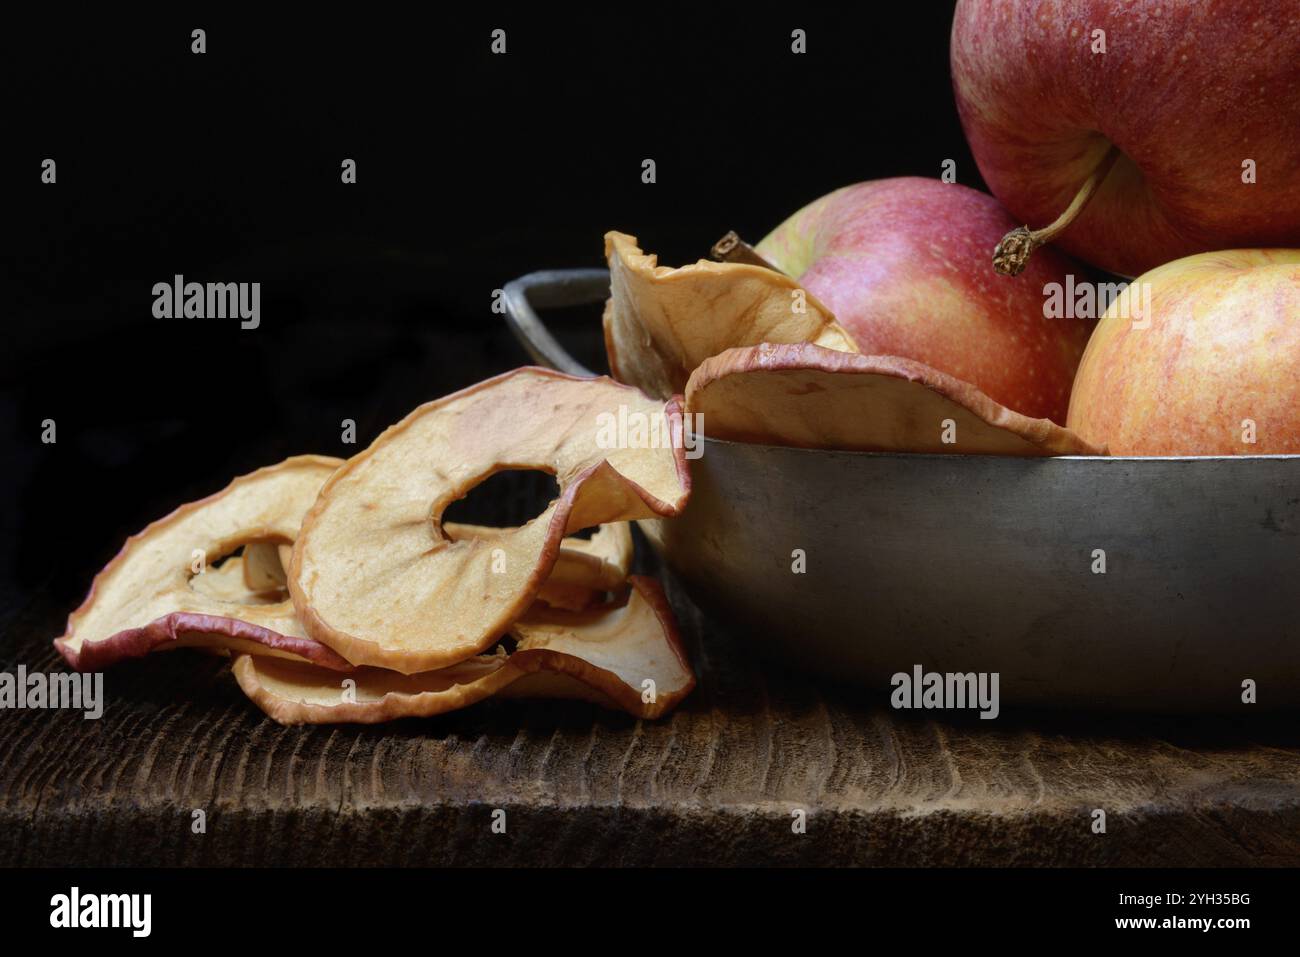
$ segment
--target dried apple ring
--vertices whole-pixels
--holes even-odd
[[[580,698],[646,718],[658,717],[675,707],[695,686],[695,678],[681,644],[670,609],[657,582],[633,576],[625,602],[577,613],[534,610],[510,629],[517,642],[515,653],[477,656],[444,669],[408,675],[365,666],[346,676],[304,663],[240,655],[233,669],[242,691],[269,716],[283,724],[356,722],[373,723],[404,717],[426,717],[461,708],[491,696]]]
[[[806,344],[798,345],[767,345],[729,350],[704,362],[691,376],[686,393],[687,410],[701,415],[708,436],[746,442],[822,449],[1033,456],[1106,454],[1069,430],[1046,419],[1031,418],[1002,406],[971,384],[918,362],[898,357],[844,354]]]
[[[98,574],[84,603],[70,615],[65,634],[53,643],[73,669],[94,671],[124,658],[141,656],[155,649],[190,646],[213,647],[300,659],[333,669],[349,669],[349,664],[331,649],[309,638],[301,627],[289,599],[270,604],[248,601],[230,579],[242,572],[242,562],[221,573],[212,590],[193,586],[193,579],[209,573],[206,564],[249,542],[293,541],[301,521],[326,479],[342,462],[322,456],[299,456],[235,479],[227,488],[205,499],[185,505],[128,539],[120,553]]]
[[[553,568],[565,534],[600,524],[681,513],[690,492],[677,400],[660,403],[607,378],[581,379],[543,369],[524,367],[418,408],[333,474],[305,519],[293,552],[287,584],[306,632],[355,664],[381,666],[408,674],[447,667],[489,648],[526,611]],[[561,494],[539,517],[492,540],[452,540],[440,526],[443,510],[496,471],[536,468],[555,474]]]
[[[703,261],[677,269],[657,265],[657,257],[641,252],[634,237],[613,230],[605,235],[605,252],[610,270],[611,297],[604,313],[605,342],[613,377],[662,398],[682,392],[692,371],[706,359],[728,349],[765,342],[782,343],[811,342],[830,349],[852,353],[859,351],[850,336],[836,321],[830,310],[785,274],[758,265]]]

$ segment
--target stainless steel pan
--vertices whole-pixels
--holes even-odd
[[[928,672],[998,672],[1002,704],[1162,711],[1243,711],[1243,681],[1255,681],[1259,708],[1300,707],[1300,456],[1165,458],[1012,457],[838,452],[743,444],[705,438],[703,456],[692,463],[694,495],[683,517],[642,526],[695,601],[712,616],[792,665],[863,685],[887,700],[892,675],[920,665]],[[574,374],[593,374],[570,357],[541,322],[536,310],[605,300],[609,276],[603,269],[536,272],[507,284],[504,295],[512,329],[535,360]],[[797,549],[805,556],[806,571],[795,572]]]

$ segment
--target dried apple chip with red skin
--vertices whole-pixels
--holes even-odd
[[[138,657],[157,649],[198,646],[300,659],[331,669],[350,669],[350,664],[331,649],[306,636],[288,599],[270,604],[245,601],[231,578],[243,570],[239,563],[220,575],[210,594],[192,584],[194,550],[213,560],[247,542],[292,540],[323,483],[342,462],[322,456],[299,456],[235,479],[227,488],[205,499],[185,505],[128,539],[120,553],[98,574],[84,603],[70,615],[65,634],[53,643],[73,669],[85,671],[101,669],[124,658]]]
[[[915,361],[891,356],[851,355],[804,344],[760,346],[731,350],[705,361],[692,375],[685,394],[688,412],[702,414],[704,434],[716,438],[775,445],[842,450],[1031,456],[1106,454],[1069,430],[1046,419],[1029,418],[999,404],[972,385]]]
[[[509,629],[517,644],[513,654],[479,655],[444,669],[408,675],[373,667],[361,667],[347,676],[302,663],[242,655],[235,661],[234,672],[242,691],[269,716],[282,724],[325,723],[375,723],[405,717],[426,717],[461,708],[493,696],[541,698],[579,698],[645,718],[657,718],[673,708],[695,687],[695,678],[680,640],[671,610],[657,581],[633,576],[625,601],[577,613],[535,608]],[[653,682],[653,700],[646,701],[647,681]]]
[[[332,475],[304,521],[293,554],[287,580],[297,613],[308,633],[355,664],[388,668],[408,674],[447,667],[488,649],[531,605],[556,562],[565,535],[594,525],[681,513],[690,489],[678,401],[660,402],[605,377],[582,379],[543,369],[522,368],[419,407]],[[452,540],[440,526],[443,510],[497,471],[532,468],[555,475],[561,494],[538,518],[489,540]],[[655,423],[643,433],[661,440],[631,447],[610,430],[617,421]]]
[[[728,349],[762,343],[814,343],[830,349],[852,353],[859,351],[850,336],[836,321],[830,310],[785,274],[758,265],[705,261],[675,269],[657,265],[657,256],[642,253],[634,236],[612,231],[605,235],[605,253],[610,269],[611,296],[603,317],[607,353],[613,377],[662,399],[682,392],[692,371],[705,360]]]
[[[204,594],[225,602],[256,605],[264,605],[282,602],[287,598],[287,590],[282,587],[272,591],[251,591],[245,577],[243,555],[232,555],[216,566],[207,566],[202,574],[195,575],[190,581],[191,587]],[[230,657],[231,648],[205,643],[203,636],[193,636],[182,633],[174,640],[154,649],[158,652],[188,647],[219,656]]]

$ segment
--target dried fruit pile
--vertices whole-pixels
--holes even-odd
[[[627,574],[633,553],[628,521],[680,514],[690,491],[677,401],[655,401],[608,379],[582,379],[526,367],[423,406],[383,433],[369,448],[347,461],[304,455],[241,477],[208,499],[182,507],[134,536],[100,574],[55,646],[75,669],[94,670],[156,650],[195,647],[233,655],[237,683],[268,715],[283,723],[373,722],[452,711],[491,696],[576,697],[652,719],[672,709],[696,683],[662,590],[656,581]],[[539,517],[518,528],[487,528],[441,522],[445,508],[495,472],[520,468],[540,469],[556,476],[561,493]],[[602,447],[602,417],[621,413],[662,418],[670,444]],[[570,536],[587,528],[599,528],[589,540]]]

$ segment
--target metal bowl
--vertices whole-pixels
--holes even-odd
[[[1002,705],[1181,711],[1240,711],[1244,681],[1254,681],[1259,708],[1300,707],[1300,456],[1138,458],[1069,456],[1048,458],[843,452],[744,444],[705,438],[702,456],[691,463],[694,491],[686,512],[676,520],[641,523],[647,536],[704,611],[791,665],[869,687],[885,696],[898,672],[997,672]],[[506,285],[505,297],[510,325],[536,361],[576,374],[592,374],[568,355],[540,321],[535,308],[602,301],[609,293],[604,269],[534,273]]]

